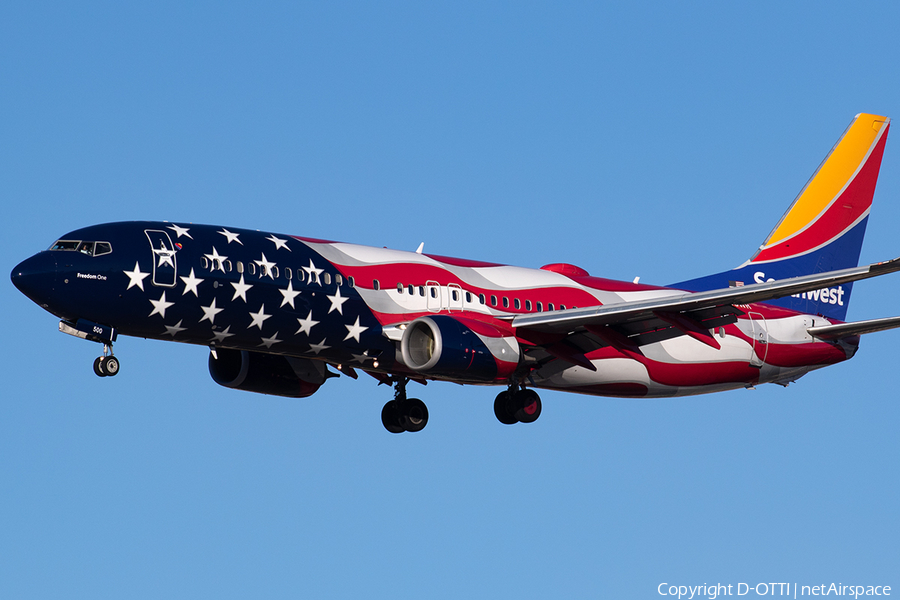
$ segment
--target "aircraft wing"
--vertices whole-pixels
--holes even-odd
[[[644,321],[636,330],[623,333],[640,333],[654,326],[653,322],[667,324],[685,334],[700,338],[709,337],[707,329],[718,325],[723,317],[741,314],[740,306],[838,285],[900,271],[900,258],[863,266],[769,282],[696,293],[674,291],[672,296],[642,301],[618,303],[560,311],[528,314],[515,317],[510,324],[527,337],[529,331],[538,334],[572,333],[582,327],[609,343],[604,334],[605,326],[617,326]]]

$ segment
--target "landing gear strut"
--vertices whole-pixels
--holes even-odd
[[[385,428],[391,433],[414,432],[421,431],[426,426],[428,419],[428,411],[426,405],[418,398],[407,398],[406,391],[407,378],[401,377],[394,380],[395,388],[395,398],[385,404],[382,411],[382,421]]]
[[[541,414],[542,406],[539,395],[533,390],[524,388],[518,389],[520,385],[514,384],[507,390],[497,395],[494,404],[494,411],[497,418],[503,424],[511,425],[518,422],[531,423],[537,420]]]
[[[112,344],[104,344],[104,355],[94,360],[93,367],[95,374],[101,377],[114,376],[119,373],[120,365],[118,360],[112,353]]]

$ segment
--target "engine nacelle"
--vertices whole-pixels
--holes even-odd
[[[326,367],[323,362],[284,356],[230,349],[216,349],[217,358],[210,354],[209,361],[209,372],[215,382],[225,387],[258,393],[281,396],[299,398],[310,396],[322,385],[327,377]]]
[[[519,345],[514,335],[480,321],[443,315],[419,317],[408,325],[401,338],[401,352],[404,363],[410,368],[421,373],[469,381],[490,382],[504,380],[516,369],[520,356]]]

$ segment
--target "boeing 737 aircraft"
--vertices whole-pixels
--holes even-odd
[[[163,222],[127,222],[96,225],[72,231],[13,269],[11,280],[27,297],[60,319],[59,331],[103,344],[103,355],[93,362],[98,376],[116,376],[121,365],[111,349],[119,334],[208,346],[209,372],[216,383],[241,390],[299,398],[309,396],[337,373],[356,378],[361,371],[395,387],[394,397],[382,408],[382,423],[389,432],[419,431],[427,424],[428,412],[422,400],[407,397],[407,383],[434,380],[504,387],[493,404],[496,417],[504,424],[536,421],[543,407],[535,388],[604,396],[665,397],[705,393],[770,383],[787,385],[810,371],[852,358],[862,334],[900,326],[900,317],[844,323],[854,281],[900,271],[900,259],[857,267],[887,135],[889,118],[860,113],[751,259],[735,269],[663,287],[598,278],[571,264],[552,264],[533,269],[387,249],[229,227]]]

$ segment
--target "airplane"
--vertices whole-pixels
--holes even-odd
[[[238,390],[297,398],[312,396],[329,378],[342,375],[356,379],[361,371],[394,388],[394,396],[382,407],[382,423],[389,433],[417,432],[429,422],[426,403],[407,395],[407,383],[437,381],[503,387],[494,402],[495,417],[504,424],[536,422],[543,409],[536,388],[602,396],[657,398],[700,394],[773,383],[787,386],[808,372],[853,358],[862,334],[900,327],[900,316],[845,323],[853,282],[900,270],[900,258],[858,267],[860,252],[890,123],[887,117],[859,113],[751,259],[731,270],[665,286],[604,279],[571,264],[555,263],[535,269],[424,254],[422,246],[411,252],[229,227],[150,221],[108,223],[74,230],[12,269],[11,281],[26,296],[59,319],[59,331],[104,345],[92,368],[99,377],[116,376],[121,365],[111,349],[119,334],[208,346],[208,370],[215,383]]]

